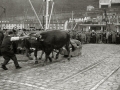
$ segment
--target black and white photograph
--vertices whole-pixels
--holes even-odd
[[[0,90],[120,90],[120,0],[0,0]]]

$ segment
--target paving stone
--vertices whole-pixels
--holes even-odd
[[[35,65],[33,59],[32,61],[24,62],[19,62],[20,64],[23,68],[19,70],[14,69],[14,65],[13,62],[9,62],[11,63],[6,66],[10,68],[8,71],[4,71],[0,69],[1,74],[0,75],[2,75],[0,79],[0,87],[1,85],[4,89],[5,88],[5,84],[8,82],[6,81],[2,83],[1,80],[5,80],[17,82],[17,86],[16,84],[11,84],[11,82],[8,83],[12,85],[13,86],[6,86],[8,89],[8,87],[12,89],[11,90],[15,89],[24,90],[41,90],[35,87],[39,87],[46,90],[54,89],[57,90],[80,90],[84,89],[85,90],[89,90],[90,88],[91,87],[97,83],[97,80],[102,78],[106,76],[106,74],[109,74],[113,69],[117,67],[119,63],[120,63],[118,59],[120,58],[119,55],[120,53],[116,51],[118,51],[120,50],[120,46],[119,45],[99,44],[85,44],[87,45],[83,45],[82,51],[82,55],[77,57],[72,57],[70,63],[66,58],[63,63],[62,59],[55,62],[55,60],[54,59],[52,64],[49,64],[43,67],[40,63],[37,65]],[[105,58],[108,57],[109,57],[108,61],[106,58],[105,60],[109,63],[105,63],[99,67],[95,68],[92,70],[86,73],[84,73],[75,78],[68,80],[68,82],[63,82],[59,87],[59,83],[60,83],[65,79],[74,74],[79,70],[81,70],[90,65],[96,62]],[[115,86],[115,84],[109,84],[107,88],[113,88],[117,87],[119,86]],[[19,60],[20,59],[25,60],[26,58],[25,56],[21,56],[17,55]],[[111,82],[114,82],[119,83],[111,79],[110,83]],[[101,70],[102,68],[103,72],[96,72]],[[101,90],[105,88],[107,86],[103,86],[103,87]],[[115,51],[116,53],[113,57],[113,54]],[[2,58],[0,58],[0,62],[2,62]],[[103,68],[102,67],[106,67],[103,71]],[[26,83],[26,85],[23,84]],[[120,81],[120,78],[117,79],[119,79]],[[16,87],[11,87],[14,86]],[[111,55],[112,57],[110,57]],[[117,76],[119,77],[119,75]],[[109,89],[105,89],[107,90]],[[116,60],[113,60],[114,59]],[[82,81],[84,82],[81,82]]]

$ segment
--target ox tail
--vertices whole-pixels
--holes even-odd
[[[71,42],[70,40],[70,44],[72,48],[72,51],[75,51],[75,48]]]

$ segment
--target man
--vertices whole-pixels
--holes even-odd
[[[4,36],[3,30],[2,32],[0,29],[0,46],[1,46]],[[1,57],[1,53],[0,51],[0,55]],[[1,52],[1,47],[0,50]]]
[[[102,42],[105,43],[106,43],[106,31],[105,29],[102,33]]]
[[[116,44],[119,44],[119,32],[117,30],[116,35]]]
[[[90,30],[86,32],[86,43],[90,43],[90,40],[91,34]]]
[[[108,30],[107,29],[106,36],[106,43],[109,43],[109,34],[110,34]]]
[[[91,35],[91,41],[90,39],[91,43],[96,43],[96,33],[93,29]]]
[[[13,60],[15,65],[16,69],[20,69],[21,68],[18,63],[16,56],[13,51],[11,47],[12,45],[12,41],[20,40],[26,38],[28,38],[28,36],[18,37],[14,37],[14,32],[10,30],[9,31],[8,29],[7,34],[4,38],[1,45],[1,53],[4,59],[5,59],[2,65],[2,67],[4,70],[8,70],[8,68],[6,66],[10,60],[11,58]]]

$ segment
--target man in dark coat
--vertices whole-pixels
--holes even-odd
[[[4,36],[4,34],[1,30],[0,32],[0,46],[1,46]],[[1,47],[0,49],[0,57],[1,55]]]
[[[91,43],[96,43],[96,34],[94,30],[92,30],[91,37],[91,41],[90,39]]]
[[[119,44],[119,32],[117,30],[116,37],[116,44]]]
[[[13,60],[15,65],[16,69],[20,69],[21,68],[18,63],[16,56],[13,51],[11,47],[12,45],[12,41],[14,41],[26,38],[29,36],[19,37],[14,37],[14,32],[10,30],[9,31],[8,29],[7,34],[4,38],[1,45],[1,53],[4,59],[5,59],[2,65],[2,67],[4,70],[8,70],[8,68],[6,66],[10,60],[11,58]]]

